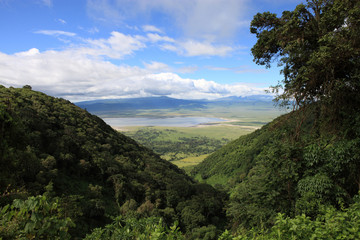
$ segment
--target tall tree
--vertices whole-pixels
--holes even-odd
[[[255,62],[260,65],[264,65],[269,68],[273,60],[277,60],[284,78],[277,86],[273,87],[273,91],[277,92],[277,99],[286,104],[294,102],[295,107],[301,107],[314,102],[321,102],[323,106],[331,106],[335,115],[344,110],[353,110],[359,108],[360,97],[358,93],[360,89],[360,1],[356,0],[307,0],[306,4],[299,4],[294,11],[285,11],[280,18],[275,14],[266,12],[255,15],[251,24],[251,33],[256,34],[257,42],[252,49]]]

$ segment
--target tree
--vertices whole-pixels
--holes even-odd
[[[323,106],[331,106],[337,115],[340,111],[358,109],[360,98],[358,94],[360,87],[360,2],[356,0],[307,0],[307,4],[299,4],[294,11],[284,11],[281,17],[268,12],[256,14],[251,23],[251,33],[256,34],[257,42],[252,49],[255,62],[260,65],[264,65],[269,68],[273,60],[277,60],[284,78],[277,86],[273,87],[273,91],[277,93],[277,99],[287,106],[291,100],[297,108],[320,100]]]
[[[64,210],[59,207],[59,202],[58,198],[52,199],[48,199],[45,195],[31,196],[27,200],[15,199],[11,205],[7,205],[0,209],[0,239],[4,238],[5,239],[70,239],[70,235],[68,232],[69,228],[75,226],[72,220],[64,215]]]

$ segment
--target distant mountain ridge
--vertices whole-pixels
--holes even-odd
[[[204,108],[211,104],[212,105],[222,104],[227,103],[241,103],[268,102],[270,103],[273,99],[273,97],[269,95],[254,95],[250,96],[242,97],[233,96],[212,100],[200,99],[196,99],[192,100],[188,99],[180,99],[172,98],[164,96],[158,97],[127,98],[119,99],[103,99],[88,101],[78,102],[74,104],[93,113],[98,112],[120,111],[152,109],[175,109],[179,108],[188,109],[199,109]]]
[[[152,97],[134,98],[112,99],[97,100],[80,102],[76,103],[80,108],[85,108],[89,111],[101,109],[104,110],[118,110],[139,109],[158,109],[177,108],[181,106],[185,106],[194,108],[195,107],[203,107],[207,102],[207,100],[193,100],[177,99],[164,96],[159,97]]]
[[[233,102],[252,102],[256,101],[269,102],[273,101],[274,97],[270,95],[252,95],[248,96],[243,96],[245,97],[239,96],[233,96],[221,98],[214,100],[214,102],[226,101]]]

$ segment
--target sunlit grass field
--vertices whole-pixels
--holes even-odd
[[[161,132],[162,134],[155,139],[157,140],[165,140],[178,141],[179,138],[184,137],[192,137],[201,136],[218,139],[226,138],[232,140],[237,138],[242,135],[247,134],[261,127],[263,125],[251,126],[246,126],[226,124],[220,124],[216,125],[202,125],[194,127],[166,127],[160,126],[148,127],[136,126],[119,128],[118,130],[123,133],[127,135],[131,136],[138,131],[142,129],[153,129]]]

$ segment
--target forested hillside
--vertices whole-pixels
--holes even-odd
[[[299,4],[294,11],[284,11],[281,17],[268,12],[256,14],[251,24],[251,32],[255,34],[258,40],[252,49],[255,63],[269,67],[275,59],[282,68],[284,79],[272,89],[277,95],[278,104],[293,109],[291,113],[280,117],[255,132],[230,143],[207,158],[193,170],[193,175],[197,178],[213,184],[221,183],[229,190],[230,197],[227,213],[234,228],[246,229],[257,228],[266,228],[275,225],[273,233],[277,232],[279,239],[328,239],[322,235],[316,235],[316,224],[325,225],[336,222],[335,209],[343,209],[358,201],[357,195],[360,189],[360,99],[359,95],[360,51],[360,2],[351,0],[319,1],[312,0],[304,4]],[[358,239],[359,231],[347,229],[346,225],[341,225],[344,229],[345,239]],[[356,207],[348,211],[357,216],[360,210]],[[276,235],[260,235],[266,239],[274,239]],[[331,239],[340,236],[338,232]]]
[[[50,199],[56,198],[61,209],[59,216],[70,218],[76,226],[72,226],[69,231],[72,237],[81,237],[95,227],[99,227],[111,222],[111,218],[119,215],[137,217],[161,216],[168,225],[178,220],[180,228],[190,236],[199,228],[212,224],[209,231],[216,231],[215,225],[222,225],[223,196],[208,185],[195,183],[174,165],[162,159],[146,148],[139,146],[136,142],[112,129],[99,118],[63,99],[54,98],[39,92],[32,91],[30,85],[20,89],[0,87],[0,121],[1,125],[0,152],[0,202],[1,208],[15,199],[26,199],[30,196],[43,195]],[[32,228],[21,229],[21,224],[15,224],[19,219],[5,214],[1,220],[0,235],[10,239],[23,234],[30,234]],[[42,203],[47,200],[36,198],[28,201]],[[34,229],[41,227],[38,222],[34,221]],[[23,206],[33,206],[29,202]],[[41,235],[33,235],[37,238]]]
[[[345,206],[351,203],[353,198],[359,191],[360,167],[360,126],[358,120],[360,115],[355,114],[355,119],[342,121],[340,126],[328,125],[322,121],[324,128],[318,126],[320,119],[314,119],[319,105],[314,104],[305,110],[293,112],[278,118],[261,129],[240,138],[230,143],[207,158],[203,162],[196,166],[192,173],[197,179],[201,179],[213,184],[222,184],[227,187],[230,192],[230,203],[226,213],[233,218],[233,224],[248,227],[258,226],[262,224],[272,224],[278,212],[282,212],[289,216],[305,213],[309,216],[317,216],[320,205]]]

